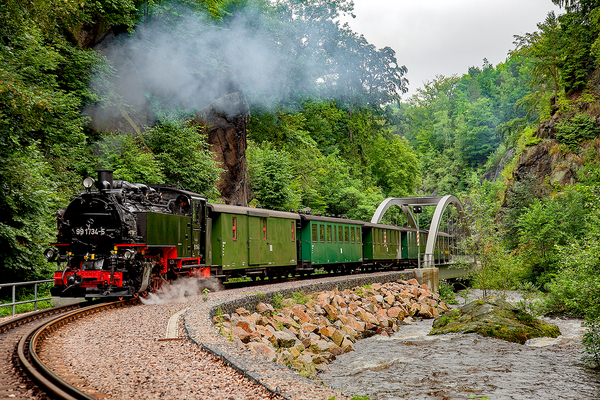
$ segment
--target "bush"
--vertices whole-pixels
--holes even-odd
[[[556,136],[558,141],[568,146],[573,151],[575,151],[578,145],[583,142],[594,138],[599,134],[599,129],[595,124],[594,118],[586,114],[578,114],[573,117],[574,118],[561,120],[556,126]]]
[[[582,340],[582,343],[585,349],[583,359],[588,363],[596,368],[600,368],[600,319],[592,319],[585,322],[585,326],[587,329]]]

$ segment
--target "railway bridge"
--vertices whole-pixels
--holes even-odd
[[[467,255],[461,253],[459,243],[465,237],[470,235],[465,219],[463,203],[453,194],[444,196],[414,197],[394,197],[388,198],[381,203],[375,212],[371,220],[372,223],[381,223],[390,207],[396,206],[400,209],[406,220],[407,225],[417,230],[417,238],[419,238],[419,232],[424,231],[428,232],[424,252],[419,254],[419,268],[439,268],[439,279],[447,279],[460,277],[465,275],[469,272],[463,267],[457,266],[472,258]],[[445,232],[454,238],[451,251],[436,260],[434,251],[439,232]],[[423,215],[423,223],[429,227],[422,228],[419,223],[419,215]],[[435,208],[432,214],[422,207]]]

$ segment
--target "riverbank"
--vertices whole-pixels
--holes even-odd
[[[318,378],[326,384],[345,393],[360,393],[368,396],[373,400],[402,399],[518,399],[533,399],[552,400],[557,399],[596,398],[600,390],[600,380],[596,371],[586,367],[581,360],[581,337],[583,333],[582,320],[554,318],[547,320],[559,326],[562,335],[555,339],[547,338],[533,339],[522,345],[485,337],[475,334],[452,334],[437,336],[428,336],[433,320],[415,321],[390,337],[372,337],[357,343],[354,352],[343,355],[329,365],[329,370],[319,374]],[[460,303],[482,298],[481,291],[471,290],[466,299],[456,296]],[[515,303],[521,300],[520,293],[509,291],[507,298]]]

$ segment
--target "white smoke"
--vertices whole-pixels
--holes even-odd
[[[223,290],[223,286],[219,280],[213,277],[203,278],[187,277],[189,278],[180,278],[174,281],[170,284],[164,284],[157,293],[149,293],[145,298],[140,297],[141,303],[149,305],[172,303],[186,303],[191,297],[200,296],[207,296],[208,293]]]
[[[101,50],[115,68],[120,79],[116,86],[125,102],[139,111],[139,100],[145,96],[135,95],[135,80],[140,82],[147,99],[178,109],[201,110],[213,101],[227,94],[242,91],[251,98],[252,105],[270,108],[290,95],[305,98],[323,91],[326,85],[331,88],[342,83],[336,81],[339,72],[344,71],[344,82],[361,82],[364,67],[354,50],[341,45],[342,37],[352,34],[334,21],[324,18],[313,21],[305,18],[293,21],[278,20],[272,23],[258,10],[251,7],[220,23],[210,22],[197,11],[182,9],[177,24],[166,23],[164,18],[155,18],[140,24],[129,37],[121,36],[111,41]]]

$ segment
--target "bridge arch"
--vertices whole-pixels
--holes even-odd
[[[436,206],[429,230],[429,233],[424,256],[424,261],[425,267],[434,267],[434,250],[441,220],[444,212],[449,205],[454,205],[459,213],[459,219],[464,222],[464,207],[458,198],[453,195],[447,195],[445,196],[417,197],[393,198],[388,198],[379,205],[371,220],[372,223],[380,223],[388,208],[395,205],[399,206],[407,217],[409,225],[414,228],[418,228],[413,214],[410,208],[412,206]],[[466,224],[463,224],[466,230]]]

